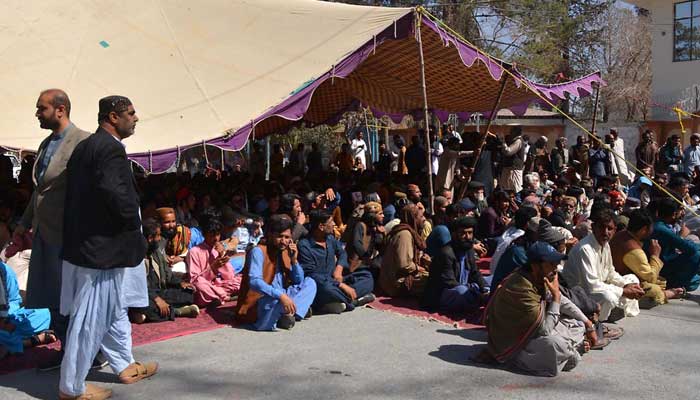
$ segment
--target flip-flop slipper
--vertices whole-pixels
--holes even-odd
[[[598,340],[598,344],[596,345],[592,345],[591,343],[590,349],[593,350],[601,350],[610,344],[611,340],[607,338],[603,338]]]
[[[30,340],[33,347],[50,344],[56,342],[58,339],[54,331],[52,330],[45,330],[30,337]],[[38,337],[43,334],[43,340]]]
[[[603,326],[604,338],[606,338],[612,340],[617,340],[620,338],[624,335],[624,330],[622,327],[612,328],[604,324]]]

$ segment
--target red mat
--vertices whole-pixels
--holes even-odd
[[[378,296],[376,300],[368,305],[368,307],[378,310],[390,312],[402,315],[441,323],[455,327],[466,329],[482,328],[483,327],[480,323],[482,312],[480,311],[469,314],[463,314],[461,315],[453,314],[431,313],[420,309],[419,300],[412,298],[395,298]]]
[[[174,321],[136,325],[132,325],[132,338],[134,347],[187,335],[213,330],[226,326],[230,326],[232,319],[232,310],[235,303],[230,303],[213,310],[205,310],[196,318],[181,318]],[[479,328],[481,313],[474,313],[474,315],[446,315],[421,311],[417,299],[379,297],[369,307],[380,310],[442,323],[466,329]],[[51,345],[28,349],[21,355],[8,357],[0,361],[0,375],[12,373],[20,370],[34,368],[42,362],[52,356],[56,350],[60,350],[60,345],[56,343]],[[490,258],[483,258],[476,263],[485,277],[489,274],[489,268]]]
[[[429,321],[434,321],[460,328],[467,329],[482,328],[481,321],[483,308],[479,311],[467,315],[463,315],[432,313],[422,310],[417,299],[411,298],[395,298],[378,296],[374,302],[368,305],[368,307],[379,310],[417,318]],[[489,276],[490,272],[489,268],[491,260],[490,256],[489,258],[482,258],[477,261],[477,266],[480,270],[483,276]]]
[[[213,310],[203,310],[197,318],[180,318],[174,321],[155,323],[149,323],[140,325],[132,324],[132,336],[133,346],[138,346],[170,339],[177,337],[208,331],[231,325],[232,319],[232,311],[234,303],[230,303]],[[27,349],[23,354],[10,356],[0,361],[0,375],[8,374],[21,370],[35,368],[43,361],[48,359],[61,348],[59,342],[50,345]]]

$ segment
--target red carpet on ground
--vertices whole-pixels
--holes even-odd
[[[428,321],[434,321],[465,329],[481,328],[480,322],[482,313],[481,311],[475,311],[474,313],[457,315],[451,314],[432,313],[421,310],[418,300],[413,298],[402,298],[378,297],[375,301],[367,306],[377,310],[390,312],[410,317],[418,318]]]
[[[132,338],[134,347],[170,339],[191,334],[208,331],[231,325],[232,319],[232,309],[236,303],[229,303],[213,310],[205,310],[196,318],[182,318],[172,321],[139,325],[132,325]],[[378,296],[376,300],[368,306],[374,309],[391,312],[406,316],[418,318],[428,321],[436,321],[465,329],[480,328],[481,311],[468,315],[446,315],[422,311],[419,306],[418,300],[407,298],[394,298]],[[59,343],[51,344],[51,345],[28,349],[21,355],[8,357],[0,361],[0,375],[12,373],[20,370],[34,368],[60,348]],[[476,264],[485,276],[489,274],[489,268],[490,258],[483,258]]]
[[[461,328],[466,329],[482,328],[481,320],[483,309],[466,315],[449,315],[438,313],[432,313],[422,310],[417,299],[409,298],[397,298],[378,296],[376,300],[367,306],[374,309],[391,312],[406,316],[413,317],[429,321],[435,321]],[[477,266],[484,277],[490,275],[489,266],[492,258],[482,258],[477,261]]]
[[[234,303],[230,303],[213,310],[203,310],[197,318],[180,318],[174,321],[137,325],[132,323],[132,336],[133,346],[138,346],[170,339],[191,334],[208,331],[231,325],[232,321],[232,311]],[[25,350],[24,354],[11,356],[0,361],[0,375],[12,373],[20,370],[34,368],[52,356],[53,352],[59,350],[61,346],[57,343]]]

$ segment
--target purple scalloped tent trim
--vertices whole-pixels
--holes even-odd
[[[247,124],[235,130],[232,134],[180,147],[144,153],[129,154],[129,158],[150,173],[161,173],[166,171],[179,161],[180,152],[200,145],[204,144],[231,151],[242,150],[250,136],[254,134],[254,125],[270,117],[276,116],[292,121],[301,120],[308,109],[312,97],[316,89],[328,79],[345,78],[351,73],[379,46],[386,40],[395,39],[403,39],[414,32],[414,22],[413,13],[408,13],[385,29],[379,34],[351,53],[326,73],[317,78],[313,82],[284,100]],[[494,61],[467,44],[463,43],[423,15],[422,23],[440,35],[445,46],[452,45],[456,47],[465,66],[470,67],[478,60],[486,66],[494,80],[500,80],[504,68],[500,62]],[[530,85],[538,90],[550,101],[560,101],[568,93],[574,96],[588,95],[593,92],[592,83],[604,84],[599,73],[594,73],[579,80],[556,85],[542,85],[526,80],[521,74],[517,74]],[[372,108],[372,112],[377,116],[386,115],[398,124],[403,118],[404,114],[383,112]],[[515,115],[523,115],[530,103],[542,100],[533,99],[533,101],[510,108]],[[441,121],[446,121],[449,114],[456,112],[441,110],[432,110]],[[348,108],[331,117],[330,121],[339,121],[345,111],[358,105],[354,102]],[[460,118],[467,119],[474,111],[456,111]],[[423,110],[410,110],[415,119],[422,119]],[[489,111],[480,111],[488,118]]]

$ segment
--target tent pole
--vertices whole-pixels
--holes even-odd
[[[474,172],[486,142],[488,135],[490,129],[497,116],[497,113],[506,87],[509,75],[504,72],[501,80],[501,84],[497,98],[489,116],[487,125],[486,125],[484,134],[480,136],[480,141],[468,171],[468,175],[460,191],[459,199],[464,197],[469,182]]]
[[[268,181],[270,180],[270,137],[268,134],[265,139],[265,147],[266,159],[265,163],[266,169],[265,176],[265,180]]]
[[[596,95],[594,103],[594,107],[592,123],[591,133],[595,134],[597,122],[598,109],[599,105],[600,85],[596,89]]]
[[[486,125],[484,134],[480,136],[480,140],[479,145],[474,155],[470,168],[471,171],[469,176],[469,180],[471,179],[471,175],[476,167],[481,153],[486,142],[488,135],[490,129],[493,123],[496,118],[499,107],[507,84],[509,75],[504,73],[501,79],[501,84],[498,95],[490,114],[487,125]]]
[[[421,73],[421,82],[424,107],[424,117],[425,127],[424,140],[426,152],[427,174],[429,202],[428,207],[429,211],[433,214],[434,206],[434,192],[432,176],[431,144],[430,139],[430,124],[428,108],[427,91],[425,72],[425,64],[422,40],[421,35],[420,22],[423,15],[418,11],[416,11],[416,36],[418,44]]]

